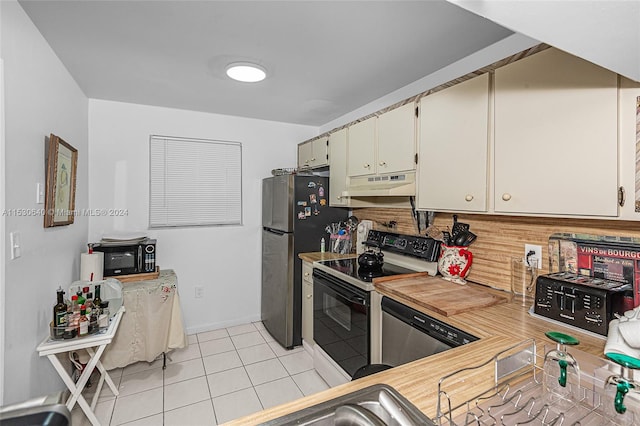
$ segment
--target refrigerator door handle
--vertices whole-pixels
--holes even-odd
[[[268,232],[278,235],[284,235],[288,233],[281,230],[274,229],[272,228],[264,227],[264,229],[267,233]]]

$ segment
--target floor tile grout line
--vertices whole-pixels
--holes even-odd
[[[212,410],[213,410],[215,423],[218,424],[218,421],[214,403],[213,402],[213,398],[211,390],[211,387],[209,383],[208,376],[206,373],[206,366],[205,369],[205,378],[209,395],[209,400],[211,404]],[[204,357],[201,357],[201,358],[203,362],[203,368],[204,366]]]
[[[264,405],[257,392],[255,388],[255,385],[253,385],[253,381],[252,381],[250,376],[244,365],[243,366],[242,368],[245,370],[245,373],[249,379],[249,381],[252,385],[251,388],[253,391],[259,402],[262,409],[263,410],[265,409]]]

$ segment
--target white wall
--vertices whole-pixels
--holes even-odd
[[[5,195],[5,209],[37,209],[45,206],[36,204],[36,182],[45,182],[45,137],[52,133],[61,137],[78,150],[78,168],[76,194],[76,208],[87,208],[88,100],[16,1],[3,1],[0,26],[1,36],[1,56],[4,62],[5,98],[5,155],[3,167],[7,181]],[[64,386],[47,359],[39,357],[35,349],[42,339],[46,337],[58,286],[66,287],[79,277],[79,254],[86,241],[88,218],[77,216],[73,225],[44,229],[42,216],[6,216],[6,232],[20,231],[22,238],[22,256],[16,260],[5,259],[5,293],[6,299],[3,325],[5,334],[4,363],[4,404],[61,390]],[[9,256],[8,241],[4,241],[5,255]]]
[[[561,1],[519,0],[447,0],[450,2],[505,27],[541,41],[632,79],[640,82],[640,3],[636,0],[583,0]]]
[[[89,100],[89,154],[90,172],[89,202],[91,209],[128,208],[128,217],[95,217],[90,220],[89,239],[96,242],[106,233],[116,230],[148,230],[148,148],[150,135],[159,135],[237,141],[242,143],[243,226],[183,228],[147,231],[149,235],[158,239],[157,262],[162,269],[170,268],[176,270],[183,312],[188,332],[195,332],[257,320],[260,316],[261,246],[261,179],[270,175],[272,168],[296,166],[296,144],[318,134],[317,128],[229,116],[97,100]],[[204,286],[204,298],[194,298],[195,286]]]
[[[5,217],[3,214],[0,218],[0,242],[2,242],[0,246],[0,319],[2,319],[2,323],[0,323],[0,406],[4,398],[4,350],[5,346],[4,343],[5,339],[4,320],[6,300],[5,293],[5,231]],[[5,207],[5,166],[5,141],[4,98],[4,62],[0,56],[0,166],[0,197],[0,211],[4,211]],[[0,16],[2,9],[0,6]]]

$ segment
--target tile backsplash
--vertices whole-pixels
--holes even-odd
[[[470,224],[470,230],[478,236],[476,240],[469,248],[475,258],[467,280],[496,288],[511,291],[511,267],[514,259],[523,259],[525,244],[542,245],[542,268],[539,273],[548,273],[549,252],[548,241],[550,235],[558,232],[581,233],[601,235],[640,237],[640,222],[590,219],[576,219],[487,215],[458,214],[458,221]],[[357,219],[368,219],[374,221],[374,229],[413,235],[418,234],[410,209],[361,208],[352,210]],[[453,222],[451,213],[435,213],[434,225],[442,231],[450,229]],[[397,223],[394,229],[382,226],[392,221]],[[424,235],[426,231],[422,230],[420,234]]]

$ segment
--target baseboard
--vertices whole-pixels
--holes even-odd
[[[337,386],[347,383],[351,381],[351,377],[320,348],[319,345],[315,345],[313,358],[314,364],[314,368],[331,388]]]
[[[261,321],[261,317],[257,316],[250,317],[225,321],[209,324],[202,325],[191,327],[187,327],[186,330],[187,334],[189,335],[206,332],[223,328],[231,327]]]
[[[314,348],[315,344],[313,342],[309,342],[305,340],[303,340],[303,347],[306,352],[311,356],[313,357],[314,355]]]

